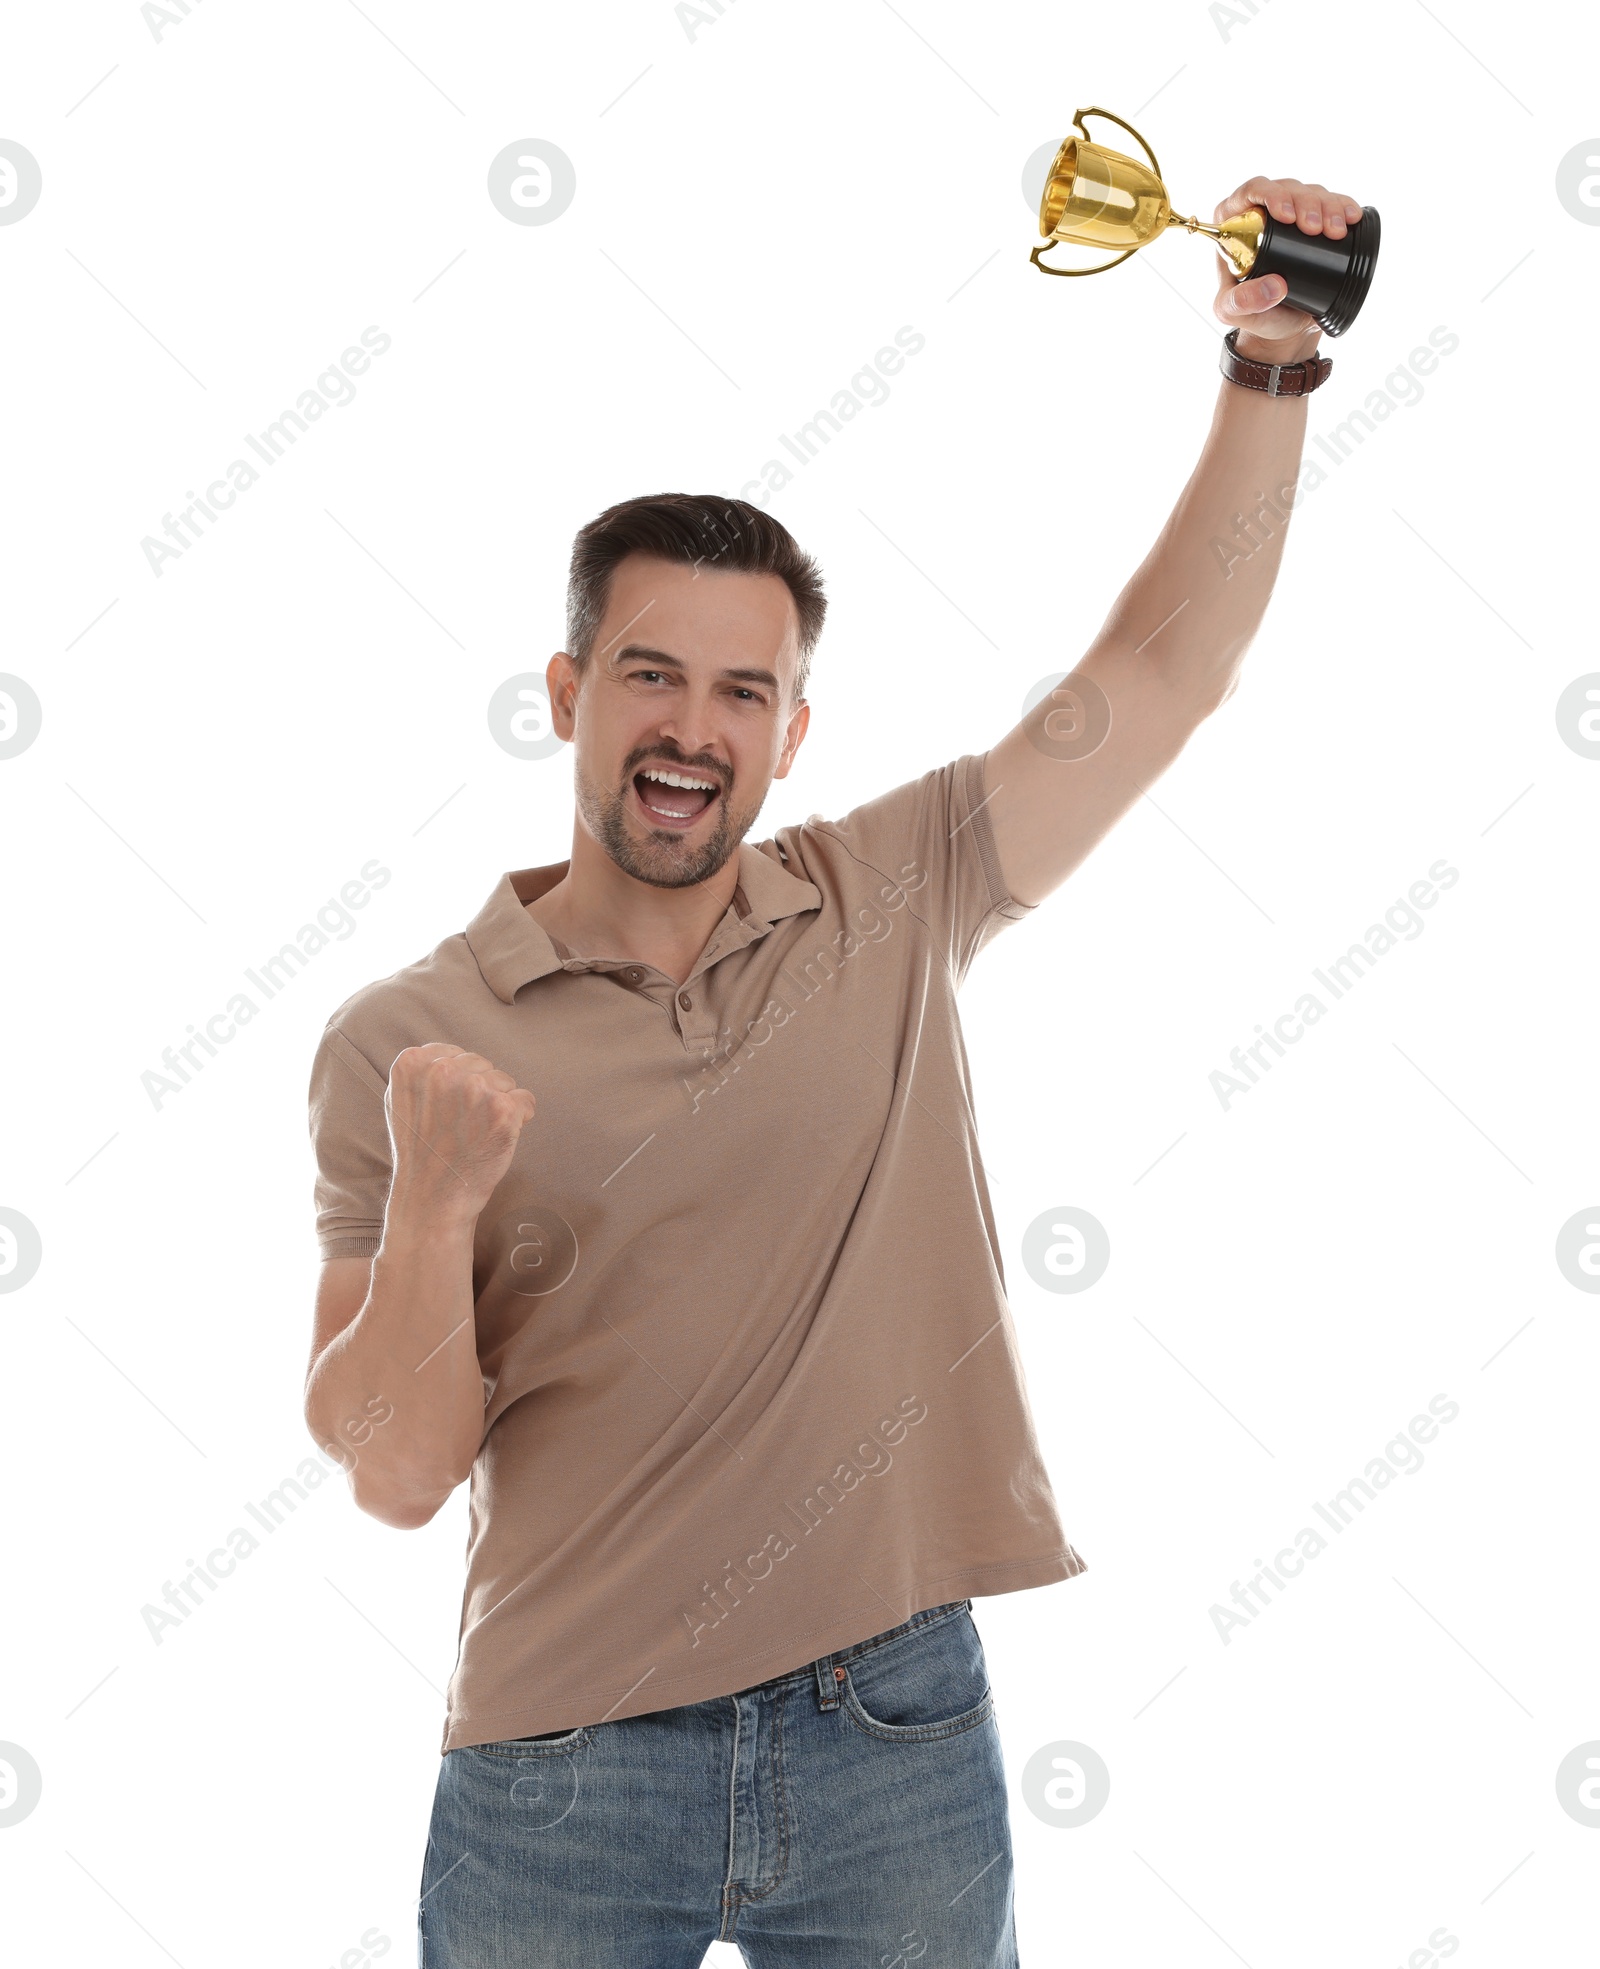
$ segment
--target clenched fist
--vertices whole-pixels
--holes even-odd
[[[393,1197],[411,1208],[473,1224],[509,1167],[523,1128],[535,1113],[535,1097],[483,1056],[446,1043],[433,1042],[401,1051],[391,1066],[385,1105],[394,1156]]]
[[[1288,285],[1278,273],[1239,282],[1224,261],[1219,263],[1218,294],[1213,308],[1225,327],[1239,330],[1236,345],[1241,355],[1269,363],[1293,363],[1315,354],[1321,331],[1313,317],[1284,303]],[[1255,206],[1307,233],[1339,240],[1362,216],[1363,206],[1351,196],[1293,179],[1271,179],[1258,176],[1241,185],[1215,208],[1215,224]]]

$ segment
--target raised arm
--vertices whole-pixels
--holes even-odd
[[[1276,579],[1304,438],[1308,408],[1303,397],[1270,395],[1223,381],[1202,455],[1157,541],[1126,586],[1064,690],[1038,704],[987,755],[985,788],[1002,871],[1016,900],[1036,904],[1062,883],[1117,820],[1175,759],[1196,727],[1228,697]],[[1267,363],[1294,364],[1315,354],[1322,334],[1310,316],[1281,304],[1287,286],[1279,275],[1238,282],[1220,261],[1216,316],[1237,334],[1238,353]],[[1218,222],[1254,204],[1306,231],[1341,238],[1363,211],[1358,201],[1315,184],[1257,177],[1245,183],[1215,210]],[[1109,712],[1109,731],[1089,756],[1072,757],[1102,729]],[[1087,739],[1073,734],[1087,720]]]

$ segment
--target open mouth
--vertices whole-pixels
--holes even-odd
[[[640,808],[653,826],[682,830],[689,828],[709,809],[721,790],[706,775],[652,767],[634,773],[632,783]]]

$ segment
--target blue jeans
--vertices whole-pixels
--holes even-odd
[[[457,1748],[443,1756],[431,1820],[419,1909],[419,1969],[694,1969],[713,1939],[735,1942],[751,1969],[913,1969],[1015,1969],[1013,1878],[1004,1769],[984,1654],[967,1601],[933,1607],[880,1635],[736,1694],[549,1736]]]

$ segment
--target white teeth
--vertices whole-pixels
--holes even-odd
[[[681,776],[673,772],[657,769],[644,769],[642,776],[669,785],[678,787],[713,791],[717,790],[715,783]]]

